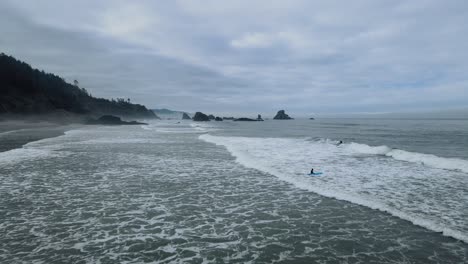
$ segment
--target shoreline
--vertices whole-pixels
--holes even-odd
[[[0,153],[14,149],[18,149],[31,142],[49,138],[57,137],[65,134],[65,132],[73,128],[73,125],[66,125],[47,122],[42,121],[38,122],[30,122],[22,120],[16,120],[14,121],[11,120],[7,121],[0,121]]]

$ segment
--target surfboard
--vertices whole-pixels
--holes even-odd
[[[311,174],[310,173],[306,175],[315,176],[321,175],[324,173],[320,172],[314,172],[315,173]]]

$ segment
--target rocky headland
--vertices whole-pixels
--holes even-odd
[[[79,87],[79,83],[75,80],[73,84],[68,83],[62,78],[56,75],[32,68],[29,64],[15,59],[14,57],[0,53],[0,115],[7,119],[13,118],[22,119],[26,119],[33,116],[35,120],[52,119],[59,119],[65,123],[71,123],[80,122],[89,118],[96,118],[105,115],[116,115],[128,118],[158,118],[155,114],[142,105],[131,103],[129,98],[106,99],[93,97],[85,88]]]

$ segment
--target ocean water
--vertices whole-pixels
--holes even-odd
[[[257,122],[231,122],[151,121],[150,125],[110,127],[90,126],[70,130],[62,136],[31,142],[22,147],[0,153],[0,263],[324,263],[468,263],[468,120],[393,120],[325,119]],[[306,175],[313,168],[324,173],[320,176]]]

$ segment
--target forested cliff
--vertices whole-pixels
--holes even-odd
[[[89,94],[84,88],[80,88],[76,80],[73,84],[68,83],[59,76],[32,68],[31,66],[24,62],[17,60],[13,57],[0,53],[0,114],[30,115],[35,114],[46,114],[61,111],[65,111],[73,114],[87,116],[98,116],[106,114],[118,115],[123,117],[142,118],[156,118],[155,114],[142,105],[130,103],[129,99],[125,99],[119,98],[110,100],[102,98],[96,98]]]

